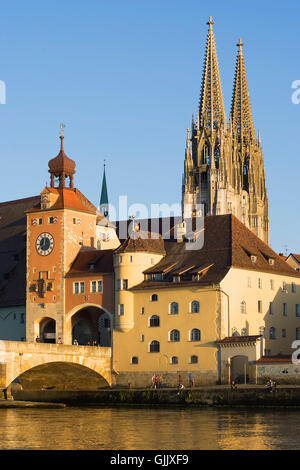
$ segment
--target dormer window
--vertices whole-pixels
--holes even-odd
[[[153,276],[153,280],[158,281],[159,281],[163,280],[163,276],[162,273],[155,273]]]
[[[90,264],[89,267],[90,271],[94,271],[95,267],[95,265],[94,264]]]
[[[252,263],[256,263],[257,259],[257,256],[253,255],[252,254],[250,258],[252,262]]]
[[[173,278],[173,282],[176,283],[180,282],[180,276],[178,275],[174,275]]]
[[[269,265],[273,265],[272,266],[275,264],[275,260],[272,258],[270,258],[268,259]]]

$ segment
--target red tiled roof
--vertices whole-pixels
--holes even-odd
[[[24,212],[33,205],[40,201],[40,196],[35,196],[27,198],[0,203],[0,307],[21,305],[25,305],[26,301],[26,218]]]
[[[161,236],[157,238],[151,238],[151,233],[147,232],[134,232],[131,236],[126,239],[115,251],[115,253],[134,252],[145,252],[152,253],[165,254],[164,242]]]
[[[261,339],[261,335],[251,335],[249,336],[234,336],[226,337],[221,340],[216,341],[216,343],[221,344],[239,343],[243,343],[256,342],[260,337]]]
[[[275,356],[263,356],[255,362],[258,363],[279,363],[277,362],[291,363],[292,361],[291,355],[279,355]]]
[[[51,188],[47,187],[48,192],[58,195],[58,199],[50,208],[45,210],[70,209],[77,210],[82,212],[86,212],[96,214],[97,210],[95,206],[76,188]],[[41,210],[40,202],[36,205],[26,212],[37,212]]]
[[[296,254],[292,253],[291,254],[300,264],[300,254]]]
[[[192,266],[194,271],[202,271],[202,276],[193,284],[219,284],[231,267],[291,276],[300,278],[300,273],[298,273],[284,261],[266,244],[244,225],[232,214],[216,216],[206,216],[204,223],[204,244],[201,249],[187,250],[185,242],[165,241],[166,256],[162,258],[160,262],[144,271],[144,274],[151,274],[169,272],[163,281],[146,280],[131,289],[133,290],[154,287],[178,287],[192,281],[191,277],[192,271],[186,271],[179,283],[171,283],[173,274],[184,271]],[[255,255],[256,261],[251,261],[251,255]],[[272,265],[268,260],[272,260]]]
[[[71,266],[69,271],[66,275],[66,277],[71,277],[97,273],[113,273],[113,250],[97,250],[88,250],[80,251]],[[92,264],[94,267],[93,269],[89,269]]]

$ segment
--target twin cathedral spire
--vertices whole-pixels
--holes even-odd
[[[183,216],[200,215],[219,215],[231,213],[241,220],[247,227],[268,244],[269,238],[268,200],[262,150],[259,136],[256,137],[253,122],[241,38],[238,46],[231,111],[227,124],[222,89],[212,20],[210,16],[209,22],[201,92],[197,121],[192,120],[191,133],[188,129],[186,145],[183,185],[182,192]]]

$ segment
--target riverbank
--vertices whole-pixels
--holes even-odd
[[[0,409],[15,408],[56,408],[54,409],[61,408],[65,408],[67,404],[61,403],[42,402],[36,401],[27,401],[7,400],[0,400]]]
[[[280,386],[272,392],[266,392],[265,387],[253,386],[241,386],[236,390],[232,391],[230,387],[222,386],[217,387],[212,387],[184,389],[179,395],[177,389],[105,389],[93,391],[40,390],[19,390],[14,393],[14,401],[11,403],[22,402],[30,402],[48,404],[65,404],[71,406],[96,405],[159,405],[168,406],[170,405],[191,406],[295,406],[300,407],[300,386]]]

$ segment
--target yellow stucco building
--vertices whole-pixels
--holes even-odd
[[[255,361],[264,355],[290,354],[292,342],[297,336],[300,325],[300,276],[266,244],[247,228],[233,215],[219,216],[209,216],[205,217],[204,245],[202,249],[186,250],[186,241],[143,238],[152,234],[138,233],[132,234],[114,253],[115,289],[114,370],[119,384],[129,383],[136,386],[149,384],[154,373],[163,377],[161,382],[177,386],[179,374],[187,384],[190,372],[198,385],[226,383],[233,378],[246,375],[255,380]]]

